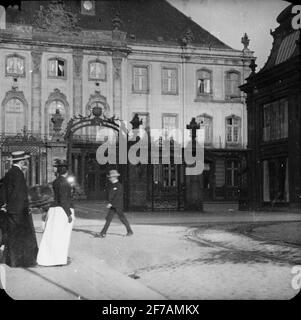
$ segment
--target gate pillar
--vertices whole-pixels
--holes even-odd
[[[139,164],[135,165],[128,163],[128,181],[127,185],[129,189],[128,192],[128,200],[129,202],[128,209],[134,211],[147,211],[147,191],[148,185],[147,168],[147,164]]]
[[[202,175],[187,175],[186,178],[186,193],[185,210],[190,211],[203,211],[203,198],[202,179]]]
[[[55,178],[53,167],[54,161],[56,159],[66,160],[67,149],[67,145],[65,141],[50,141],[46,143],[47,157],[47,177],[46,182],[52,182]]]
[[[186,193],[185,210],[199,211],[203,211],[203,173],[197,175],[186,175]],[[197,145],[196,137],[197,133],[196,130],[200,129],[200,125],[196,122],[195,118],[192,118],[191,122],[185,127],[191,131],[191,148],[193,156],[196,156],[196,149]],[[200,160],[204,163],[204,153],[203,154]],[[202,153],[205,150],[202,148]]]

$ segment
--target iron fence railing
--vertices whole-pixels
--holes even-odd
[[[52,134],[44,134],[32,132],[26,132],[26,134],[22,133],[0,133],[0,142],[1,144],[17,142],[26,143],[26,142],[37,143],[39,142],[44,143],[49,142],[53,140],[53,136],[56,140],[57,136],[54,137]],[[89,135],[81,135],[77,134],[79,135],[73,135],[72,141],[74,142],[81,143],[101,143],[97,139],[96,135],[91,134]],[[61,134],[62,138],[64,137],[63,133],[62,135]]]

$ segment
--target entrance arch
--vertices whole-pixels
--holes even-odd
[[[114,117],[110,118],[107,117],[99,105],[95,105],[88,116],[75,116],[68,122],[66,130],[65,138],[67,145],[67,160],[69,167],[76,176],[79,183],[84,190],[88,198],[88,199],[101,200],[106,199],[107,179],[107,174],[112,165],[109,164],[101,165],[96,161],[96,150],[102,142],[93,141],[82,135],[76,135],[74,134],[84,128],[92,127],[108,128],[115,131],[118,136],[120,129],[119,120],[115,119]]]

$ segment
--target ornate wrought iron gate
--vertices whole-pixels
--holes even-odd
[[[185,176],[184,172],[185,168],[184,165],[174,164],[160,164],[156,165],[149,165],[150,188],[149,192],[150,196],[149,197],[151,204],[151,210],[184,210],[185,206]]]
[[[114,117],[110,118],[105,117],[102,112],[102,107],[97,106],[92,109],[91,114],[85,117],[80,115],[72,118],[68,123],[65,138],[67,142],[67,160],[71,169],[77,176],[80,184],[85,191],[88,199],[97,199],[102,200],[106,199],[107,179],[106,175],[111,167],[110,165],[100,165],[96,159],[96,152],[101,142],[92,141],[88,139],[86,140],[81,136],[75,136],[74,134],[79,130],[86,127],[96,127],[98,126],[112,129],[117,132],[119,132],[119,124]]]

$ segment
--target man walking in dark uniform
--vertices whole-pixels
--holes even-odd
[[[125,226],[127,230],[127,236],[133,235],[133,232],[127,219],[123,211],[123,187],[117,178],[121,175],[115,170],[111,170],[108,177],[111,183],[109,191],[109,196],[107,208],[110,209],[106,217],[106,222],[102,230],[97,236],[104,238],[112,220],[116,212],[120,220]]]

